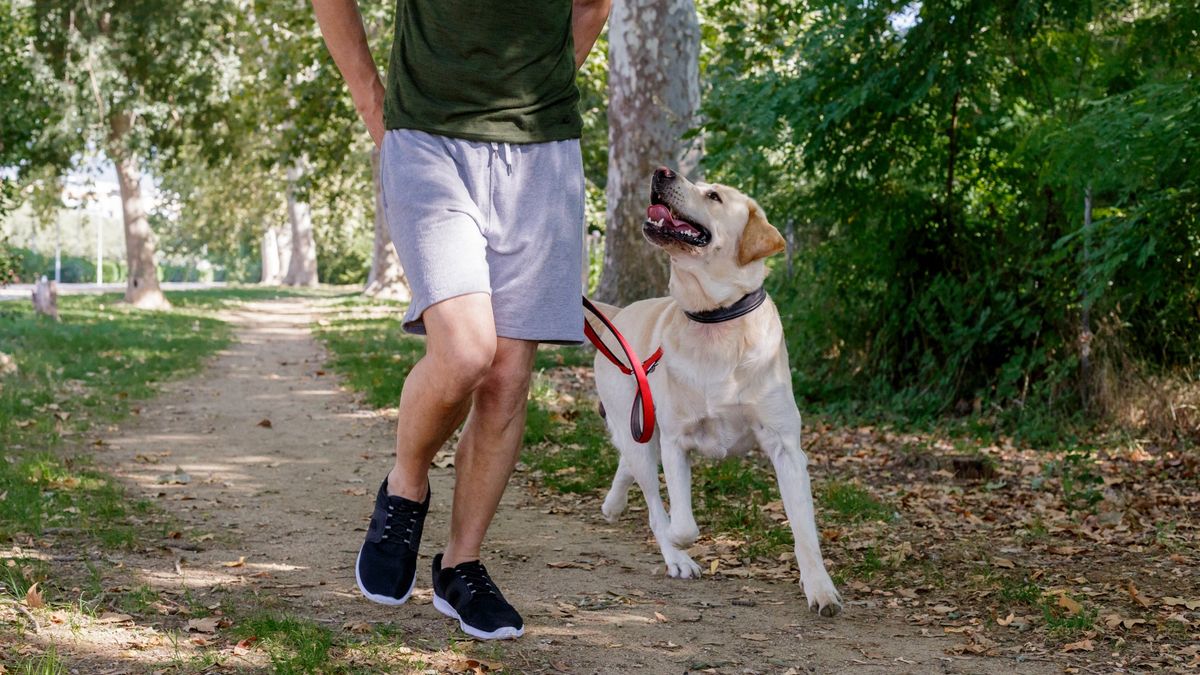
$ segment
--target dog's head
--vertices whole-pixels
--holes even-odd
[[[764,259],[785,250],[785,240],[775,227],[769,224],[761,208],[755,201],[736,189],[719,184],[693,183],[667,168],[659,168],[652,178],[650,204],[643,227],[645,239],[669,253],[674,268],[695,276],[707,287],[724,283],[751,290],[761,284],[765,274]]]

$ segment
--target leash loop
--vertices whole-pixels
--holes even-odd
[[[630,428],[634,439],[640,443],[646,443],[652,438],[655,428],[655,414],[653,401],[647,375],[655,369],[664,352],[660,346],[654,354],[643,362],[638,359],[635,352],[622,335],[605,315],[596,308],[587,298],[583,297],[582,301],[585,309],[595,315],[617,340],[629,362],[628,366],[619,359],[585,320],[584,325],[585,334],[595,347],[624,374],[635,376],[637,390],[630,415]]]

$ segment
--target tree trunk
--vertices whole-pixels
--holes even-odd
[[[958,139],[957,134],[959,106],[961,92],[956,90],[952,103],[951,117],[947,132],[948,140],[948,146],[947,169],[945,191],[945,204],[944,223],[949,226],[953,224],[953,206],[955,171]]]
[[[316,287],[318,283],[316,248],[310,209],[306,202],[298,200],[296,196],[296,185],[301,175],[301,169],[294,165],[287,170],[287,191],[288,213],[291,226],[291,254],[287,273],[284,280],[284,285],[297,286]]]
[[[1090,314],[1091,302],[1086,281],[1081,278],[1081,312],[1079,329],[1081,397],[1083,408],[1088,411],[1092,404],[1093,383],[1092,364],[1092,342],[1094,337],[1090,324]],[[1091,183],[1085,189],[1084,202],[1083,265],[1085,274],[1090,263],[1090,250],[1093,209]]]
[[[364,294],[368,296],[402,301],[406,302],[411,300],[411,292],[387,227],[383,206],[380,173],[380,154],[378,148],[374,148],[371,154],[373,181],[375,192],[374,241],[372,264]]]
[[[135,154],[126,147],[133,122],[129,113],[120,112],[110,115],[109,154],[115,165],[121,197],[128,272],[125,302],[139,308],[152,309],[166,309],[171,306],[161,291],[155,259],[155,238],[148,221],[141,195],[140,184],[140,168]]]
[[[667,165],[692,178],[697,178],[699,146],[690,146],[682,137],[694,124],[700,97],[698,67],[700,32],[693,0],[616,0],[609,23],[609,159],[606,192],[606,244],[602,274],[596,295],[599,300],[623,306],[636,300],[665,294],[669,277],[667,256],[644,240],[641,232],[649,199],[649,182],[656,166]]]
[[[260,284],[276,286],[282,282],[282,268],[280,262],[280,251],[279,240],[276,228],[273,226],[266,228],[263,234],[261,250],[262,269]]]

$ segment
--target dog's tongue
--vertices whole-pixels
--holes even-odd
[[[647,211],[647,217],[649,220],[656,221],[670,222],[672,220],[669,208],[661,204],[654,204],[649,207]]]
[[[657,222],[662,221],[662,227],[676,231],[681,231],[693,236],[698,236],[699,232],[689,224],[683,221],[673,218],[669,208],[664,205],[658,204],[650,206],[647,211],[647,219]]]

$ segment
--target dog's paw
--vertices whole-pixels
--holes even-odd
[[[668,576],[675,578],[692,579],[701,577],[701,567],[685,553],[681,551],[671,551],[666,560]]]
[[[627,503],[627,497],[616,497],[610,492],[606,498],[601,508],[602,514],[607,521],[611,523],[616,522],[625,510]]]
[[[697,525],[693,522],[687,525],[679,525],[679,519],[673,519],[670,526],[667,531],[667,540],[679,549],[685,549],[691,546],[699,537],[699,530]]]
[[[828,575],[823,570],[819,578],[810,580],[806,579],[802,583],[809,608],[823,617],[830,618],[840,613],[842,608],[842,599]]]

